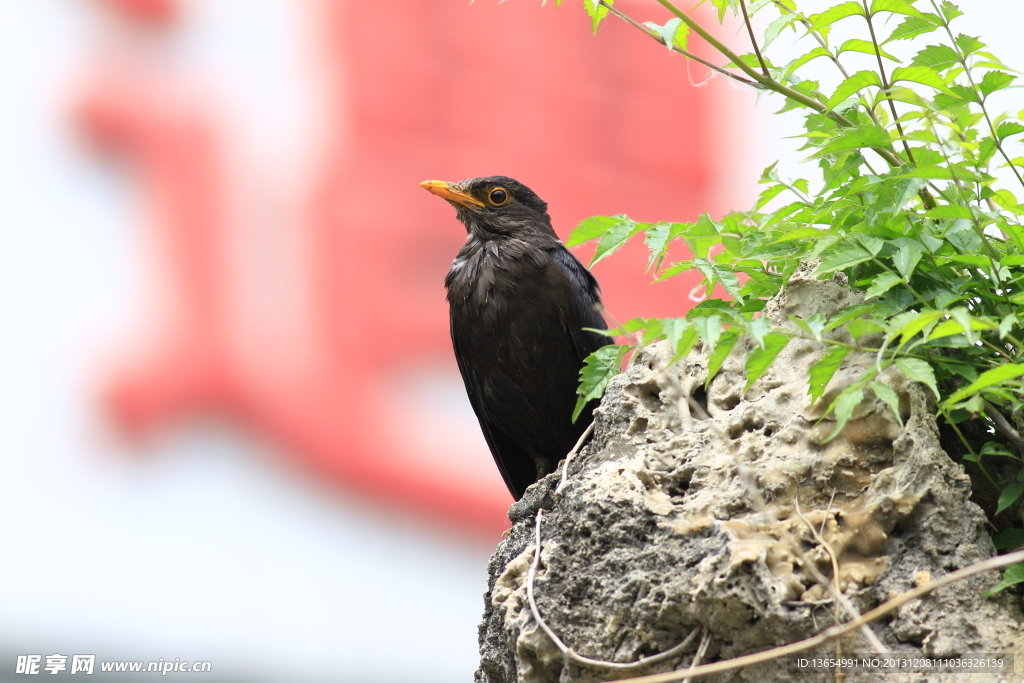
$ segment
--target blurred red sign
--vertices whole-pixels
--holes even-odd
[[[699,89],[689,84],[687,64],[612,17],[596,38],[579,7],[543,8],[538,1],[393,0],[384,4],[320,0],[311,4],[310,41],[322,66],[317,163],[304,171],[300,209],[275,215],[274,188],[237,193],[237,161],[211,93],[218,88],[184,66],[133,58],[132,43],[99,68],[78,108],[78,120],[91,139],[131,160],[148,214],[149,311],[111,371],[107,400],[119,425],[140,432],[200,413],[223,415],[277,442],[303,466],[350,489],[404,510],[490,533],[506,528],[505,508],[511,501],[475,427],[444,407],[459,379],[450,347],[443,277],[465,234],[450,208],[421,190],[418,181],[500,174],[519,178],[550,203],[554,224],[564,238],[580,218],[621,212],[643,220],[686,220],[713,206],[721,176],[721,86]],[[633,244],[595,269],[613,316],[680,315],[691,305],[692,276],[651,287],[643,244]],[[188,8],[167,0],[103,0],[128,18],[120,30],[142,34],[163,21],[169,33],[188,31]],[[654,3],[620,2],[626,10],[656,14]]]

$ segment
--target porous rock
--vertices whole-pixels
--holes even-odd
[[[594,438],[570,464],[562,487],[562,468],[536,484],[509,510],[513,526],[492,557],[480,635],[481,661],[476,683],[537,683],[606,681],[689,667],[701,639],[707,640],[702,662],[724,660],[801,640],[850,617],[836,607],[835,586],[862,612],[918,585],[995,554],[981,510],[971,502],[968,476],[940,448],[927,390],[892,369],[877,378],[900,396],[901,417],[868,390],[847,425],[829,441],[836,424],[807,395],[807,371],[824,351],[823,343],[793,338],[769,370],[745,392],[744,361],[754,342],[743,339],[704,392],[708,358],[699,347],[674,366],[667,345],[657,344],[638,352],[626,371],[611,381],[596,416]],[[1024,661],[1024,629],[1018,604],[1012,596],[980,597],[999,577],[991,572],[939,589],[872,624],[871,628],[890,653],[939,656],[975,653],[1014,653]],[[833,312],[860,301],[842,279],[815,280],[812,264],[800,271],[765,311],[777,325],[791,325],[789,317]],[[784,659],[710,676],[707,681],[835,681],[834,672],[811,673]],[[534,553],[537,510],[543,510],[540,562],[534,584],[537,609],[552,631],[579,655],[597,660],[640,665],[616,670],[567,659],[534,618],[526,592]],[[847,673],[845,681],[1018,681],[1024,662],[1017,662],[1018,675]],[[871,365],[874,357],[853,351],[832,379],[825,394],[833,397]],[[841,638],[838,653],[872,653],[863,635]],[[682,643],[697,628],[697,637],[668,660],[641,662]],[[835,657],[836,641],[810,652]],[[699,410],[688,407],[687,394],[703,405]],[[832,338],[853,342],[842,328]]]

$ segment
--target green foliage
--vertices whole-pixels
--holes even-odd
[[[1024,583],[1024,564],[1016,564],[1008,567],[1005,571],[1002,580],[995,586],[982,594],[990,598],[1006,588],[1020,583]]]
[[[574,423],[582,410],[589,401],[602,396],[610,378],[618,374],[626,348],[615,344],[606,346],[589,355],[580,373],[581,383],[578,393],[579,397],[573,413],[572,419]]]
[[[648,267],[659,281],[692,271],[700,273],[709,298],[684,318],[631,320],[613,333],[629,337],[630,344],[599,350],[585,368],[580,402],[599,395],[629,348],[668,338],[679,358],[700,341],[709,357],[709,382],[735,347],[747,336],[746,389],[762,377],[793,336],[825,342],[827,350],[809,372],[810,401],[828,400],[826,416],[835,421],[835,437],[866,395],[878,396],[901,421],[897,395],[879,376],[892,366],[929,389],[946,429],[960,438],[974,477],[991,488],[989,513],[1013,519],[1024,495],[1020,432],[1024,432],[1024,353],[1020,329],[1024,314],[1024,208],[1015,195],[1024,189],[1019,135],[1024,134],[1024,112],[1003,115],[990,109],[990,98],[1015,85],[1016,76],[978,38],[955,32],[960,9],[948,0],[846,0],[807,16],[790,0],[710,0],[721,20],[730,11],[751,26],[749,16],[758,16],[764,40],[743,55],[716,41],[690,14],[668,0],[658,0],[675,18],[662,25],[627,18],[665,46],[684,49],[690,35],[700,35],[725,61],[719,72],[784,98],[780,112],[801,110],[805,126],[800,148],[820,170],[820,181],[785,179],[773,164],[761,175],[762,193],[753,208],[716,219],[705,213],[693,222],[640,223],[625,216],[588,218],[574,233],[569,245],[597,240],[594,264],[611,255],[632,237],[642,235],[650,252]],[[842,272],[867,301],[830,319],[794,320],[795,327],[773,329],[761,312],[801,263],[818,258],[817,278]],[[838,395],[824,390],[852,351],[871,352],[877,361]],[[798,57],[778,66],[767,52],[789,28],[805,47]],[[806,65],[824,59],[836,67],[830,81],[805,78]],[[611,3],[583,0],[596,30]],[[1024,581],[1024,566],[1009,568],[998,589]],[[845,344],[824,334],[844,324],[855,340]],[[666,263],[675,245],[685,245],[690,257]],[[860,32],[835,47],[829,38],[840,26],[845,34]],[[848,61],[873,68],[848,70]]]

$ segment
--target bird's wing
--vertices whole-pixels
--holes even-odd
[[[587,332],[582,328],[607,329],[607,325],[597,308],[600,303],[600,291],[597,281],[575,256],[560,245],[550,252],[554,260],[570,280],[574,294],[569,303],[565,323],[579,357],[580,366],[589,354],[612,342],[611,338],[597,333]]]
[[[536,481],[536,468],[531,454],[519,443],[508,435],[500,426],[501,415],[490,415],[487,407],[488,403],[483,397],[487,390],[481,379],[474,371],[466,349],[460,348],[459,336],[456,332],[453,318],[450,329],[454,352],[472,408],[478,419],[484,437],[506,485],[516,500],[520,499],[528,486]]]

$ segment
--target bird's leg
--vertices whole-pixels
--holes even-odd
[[[534,453],[533,458],[536,468],[537,475],[535,481],[539,481],[550,472],[550,469],[546,458]]]

